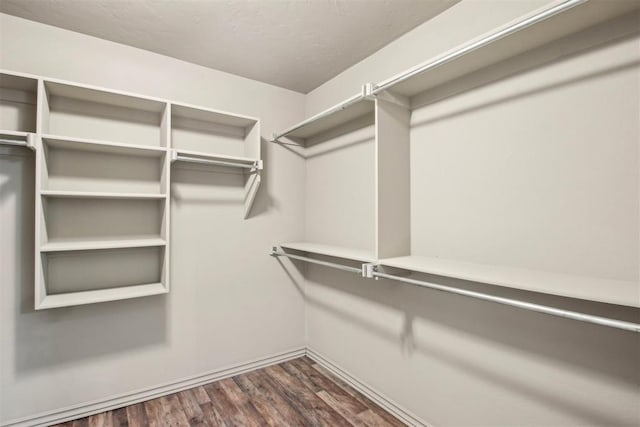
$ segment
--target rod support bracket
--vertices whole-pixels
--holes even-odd
[[[362,97],[370,101],[375,101],[376,97],[377,96],[373,94],[373,92],[375,88],[375,84],[373,83],[366,83],[362,85]]]
[[[376,264],[370,263],[365,263],[363,264],[362,265],[362,277],[367,278],[374,278],[374,273],[376,270]]]
[[[32,133],[27,133],[26,140],[25,139],[26,145],[26,146],[32,150],[36,151],[36,134]]]
[[[170,149],[169,151],[170,161],[173,162],[177,161],[178,153],[176,149]]]

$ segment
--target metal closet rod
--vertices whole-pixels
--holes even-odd
[[[412,285],[455,294],[523,309],[569,319],[640,333],[640,324],[587,314],[569,310],[560,309],[543,305],[467,290],[394,275],[385,273],[378,272],[374,270],[370,276],[374,278],[382,278],[402,282]],[[282,256],[355,273],[364,274],[365,268],[357,268],[331,262],[321,261],[311,258],[279,252],[274,248],[271,254],[273,256]]]
[[[1,140],[0,138],[0,144],[5,145],[21,146],[28,147],[28,145],[26,141],[14,140],[10,139],[6,139],[2,138]]]
[[[203,159],[193,157],[183,156],[177,155],[174,160],[179,161],[184,161],[189,162],[206,164],[213,165],[226,166],[242,168],[251,169],[259,169],[259,162],[254,162],[250,164],[230,162],[226,161],[215,160]]]

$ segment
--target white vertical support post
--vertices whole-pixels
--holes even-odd
[[[375,183],[376,225],[376,255],[377,259],[401,256],[406,256],[410,254],[410,146],[409,142],[410,130],[410,109],[394,101],[388,101],[379,97],[376,101]]]

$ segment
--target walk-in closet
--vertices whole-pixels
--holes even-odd
[[[175,0],[0,0],[0,427],[221,426],[429,426],[607,427],[640,425],[640,0]]]

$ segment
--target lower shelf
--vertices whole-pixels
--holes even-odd
[[[47,309],[60,307],[80,305],[118,300],[134,298],[168,293],[168,289],[161,283],[139,285],[116,288],[77,292],[49,295],[45,296],[35,309]]]
[[[364,262],[368,263],[375,262],[375,256],[373,252],[361,249],[351,248],[316,243],[300,242],[295,242],[293,243],[285,243],[280,245],[281,248],[302,252],[328,256]]]
[[[412,271],[518,289],[620,305],[640,307],[640,286],[639,282],[582,276],[495,265],[481,264],[433,257],[417,256],[406,256],[379,260],[379,265]]]
[[[161,238],[141,238],[135,239],[118,240],[114,239],[89,241],[90,240],[63,241],[55,242],[50,242],[41,246],[40,251],[45,252],[72,251],[97,250],[104,249],[121,249],[143,247],[149,247],[166,246],[166,241]]]
[[[162,245],[91,249],[85,250],[78,247],[43,252],[37,257],[38,263],[36,270],[37,282],[35,300],[35,309],[42,309],[86,304],[140,297],[168,292],[168,247],[163,243]]]

